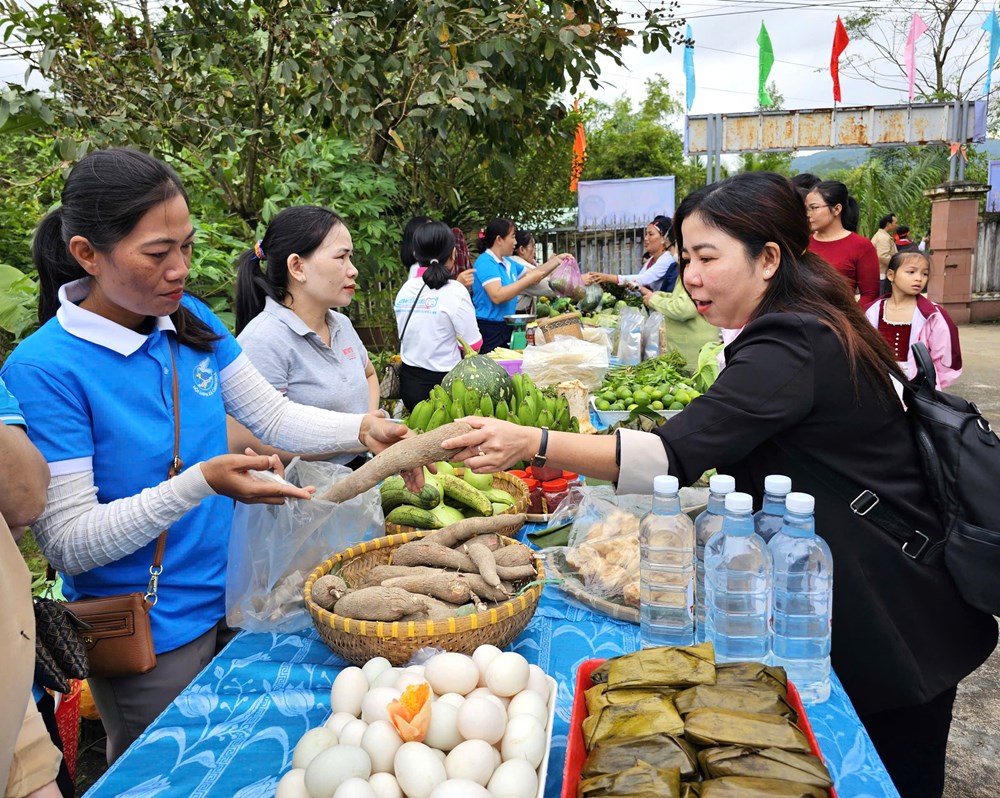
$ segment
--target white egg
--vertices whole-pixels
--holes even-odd
[[[486,686],[496,695],[502,697],[512,697],[527,687],[530,670],[527,661],[519,654],[512,652],[504,652],[492,659],[488,666],[485,674]]]
[[[548,721],[549,712],[545,700],[537,693],[529,687],[512,698],[507,710],[509,720],[518,715],[529,715],[535,718],[544,728]]]
[[[536,772],[526,760],[520,759],[514,759],[502,763],[493,773],[487,787],[493,797],[510,796],[516,798],[535,798],[538,788],[538,777]]]
[[[479,685],[485,685],[485,673],[488,666],[491,661],[502,652],[500,648],[487,644],[477,647],[472,656],[474,661],[480,672],[480,676]]]
[[[529,671],[528,688],[538,693],[547,702],[549,698],[550,690],[550,685],[547,677],[545,673],[538,665],[530,664]]]
[[[368,723],[378,720],[388,720],[387,708],[392,702],[400,697],[401,691],[393,687],[374,687],[364,697],[361,708],[361,719]]]
[[[332,798],[377,798],[376,793],[369,784],[367,780],[354,777],[346,780],[339,786]]]
[[[336,733],[324,726],[306,731],[299,740],[294,749],[292,764],[293,768],[305,769],[316,755],[322,751],[337,744],[339,739]]]
[[[408,798],[428,798],[436,786],[447,779],[444,765],[431,748],[419,742],[407,742],[400,747],[394,758],[394,772],[400,787]]]
[[[446,752],[450,751],[464,739],[458,730],[458,717],[459,709],[447,702],[437,701],[431,707],[431,717],[429,725],[424,741],[430,747]]]
[[[305,768],[294,768],[282,776],[277,785],[275,794],[275,798],[311,798],[304,781],[305,773]]]
[[[403,669],[392,667],[382,672],[377,676],[372,684],[372,688],[385,687],[393,687],[402,670]]]
[[[376,795],[376,798],[404,798],[402,791],[399,786],[397,781],[391,773],[373,773],[369,779],[369,783]]]
[[[356,719],[355,715],[345,712],[336,712],[329,717],[325,723],[325,727],[333,731],[339,735],[348,722]]]
[[[443,765],[446,760],[446,756],[445,752],[440,750],[436,748],[431,748],[431,750],[438,758]]]
[[[360,668],[352,666],[344,669],[338,674],[333,683],[331,690],[331,711],[335,713],[340,712],[347,712],[356,717],[360,714],[362,701],[369,688],[368,681]]]
[[[391,669],[391,664],[388,659],[381,657],[374,657],[367,662],[361,668],[370,686],[375,686],[374,682],[380,674],[387,670]]]
[[[437,655],[428,661],[425,672],[425,676],[431,687],[437,693],[453,692],[464,696],[477,687],[480,676],[478,667],[472,658],[466,655],[452,652],[448,652]]]
[[[429,798],[492,798],[490,794],[484,787],[473,781],[462,779],[451,779],[437,786],[431,794]]]
[[[339,742],[343,744],[361,747],[361,742],[369,724],[362,720],[358,719],[354,719],[345,725],[340,734]]]
[[[369,725],[361,740],[361,746],[368,754],[371,760],[373,773],[391,773],[395,754],[402,742],[394,727],[389,722],[380,720]]]
[[[465,697],[467,699],[478,696],[487,698],[495,703],[506,711],[510,699],[506,697],[500,697],[496,695],[486,686],[476,688]]]
[[[409,672],[414,673],[420,676],[425,676],[425,665],[412,665],[404,668],[404,672]]]
[[[304,782],[312,798],[332,798],[341,784],[348,779],[354,777],[366,779],[371,775],[371,765],[369,757],[361,748],[338,744],[319,753],[310,763],[306,770]]]
[[[537,769],[541,762],[546,749],[546,738],[543,726],[533,717],[529,715],[520,715],[511,719],[507,726],[501,742],[501,754],[504,761],[515,759],[525,759],[532,767]]]
[[[401,692],[410,686],[416,685],[427,684],[431,691],[432,696],[434,691],[423,675],[415,672],[404,671],[398,677],[395,683],[395,688]]]
[[[460,695],[457,693],[445,693],[437,698],[437,701],[442,701],[451,705],[457,708],[461,707],[465,700],[464,696]]]
[[[475,739],[462,742],[449,753],[445,763],[446,772],[449,779],[471,780],[483,786],[487,784],[493,772],[499,763],[499,754],[493,746],[482,740]]]
[[[484,740],[492,745],[500,741],[503,735],[506,725],[506,713],[504,708],[485,696],[468,697],[458,712],[458,731],[466,740],[479,739]]]

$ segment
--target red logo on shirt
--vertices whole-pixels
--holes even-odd
[[[353,360],[357,358],[357,355],[353,348],[354,347],[347,347],[342,350],[344,355],[349,359]]]

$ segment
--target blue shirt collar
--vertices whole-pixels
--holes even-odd
[[[86,277],[60,286],[58,294],[60,306],[56,314],[57,320],[64,330],[75,337],[91,342],[127,357],[137,351],[146,341],[148,336],[129,329],[99,315],[80,307],[78,303],[85,299],[89,293],[91,278]],[[176,331],[173,323],[169,316],[156,317],[155,328],[161,331]]]

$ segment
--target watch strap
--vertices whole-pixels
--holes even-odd
[[[537,468],[540,468],[544,466],[547,458],[546,454],[548,438],[548,428],[544,426],[541,428],[542,432],[538,451],[531,460],[530,465]]]

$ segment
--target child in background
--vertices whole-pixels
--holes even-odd
[[[893,256],[886,269],[886,276],[891,286],[891,294],[878,300],[867,309],[866,316],[882,335],[893,351],[897,362],[911,380],[916,374],[915,362],[911,350],[912,343],[921,342],[926,346],[934,364],[938,389],[944,389],[960,376],[962,368],[961,353],[957,328],[943,308],[921,295],[926,287],[930,270],[930,261],[924,253],[917,251],[905,251]]]

